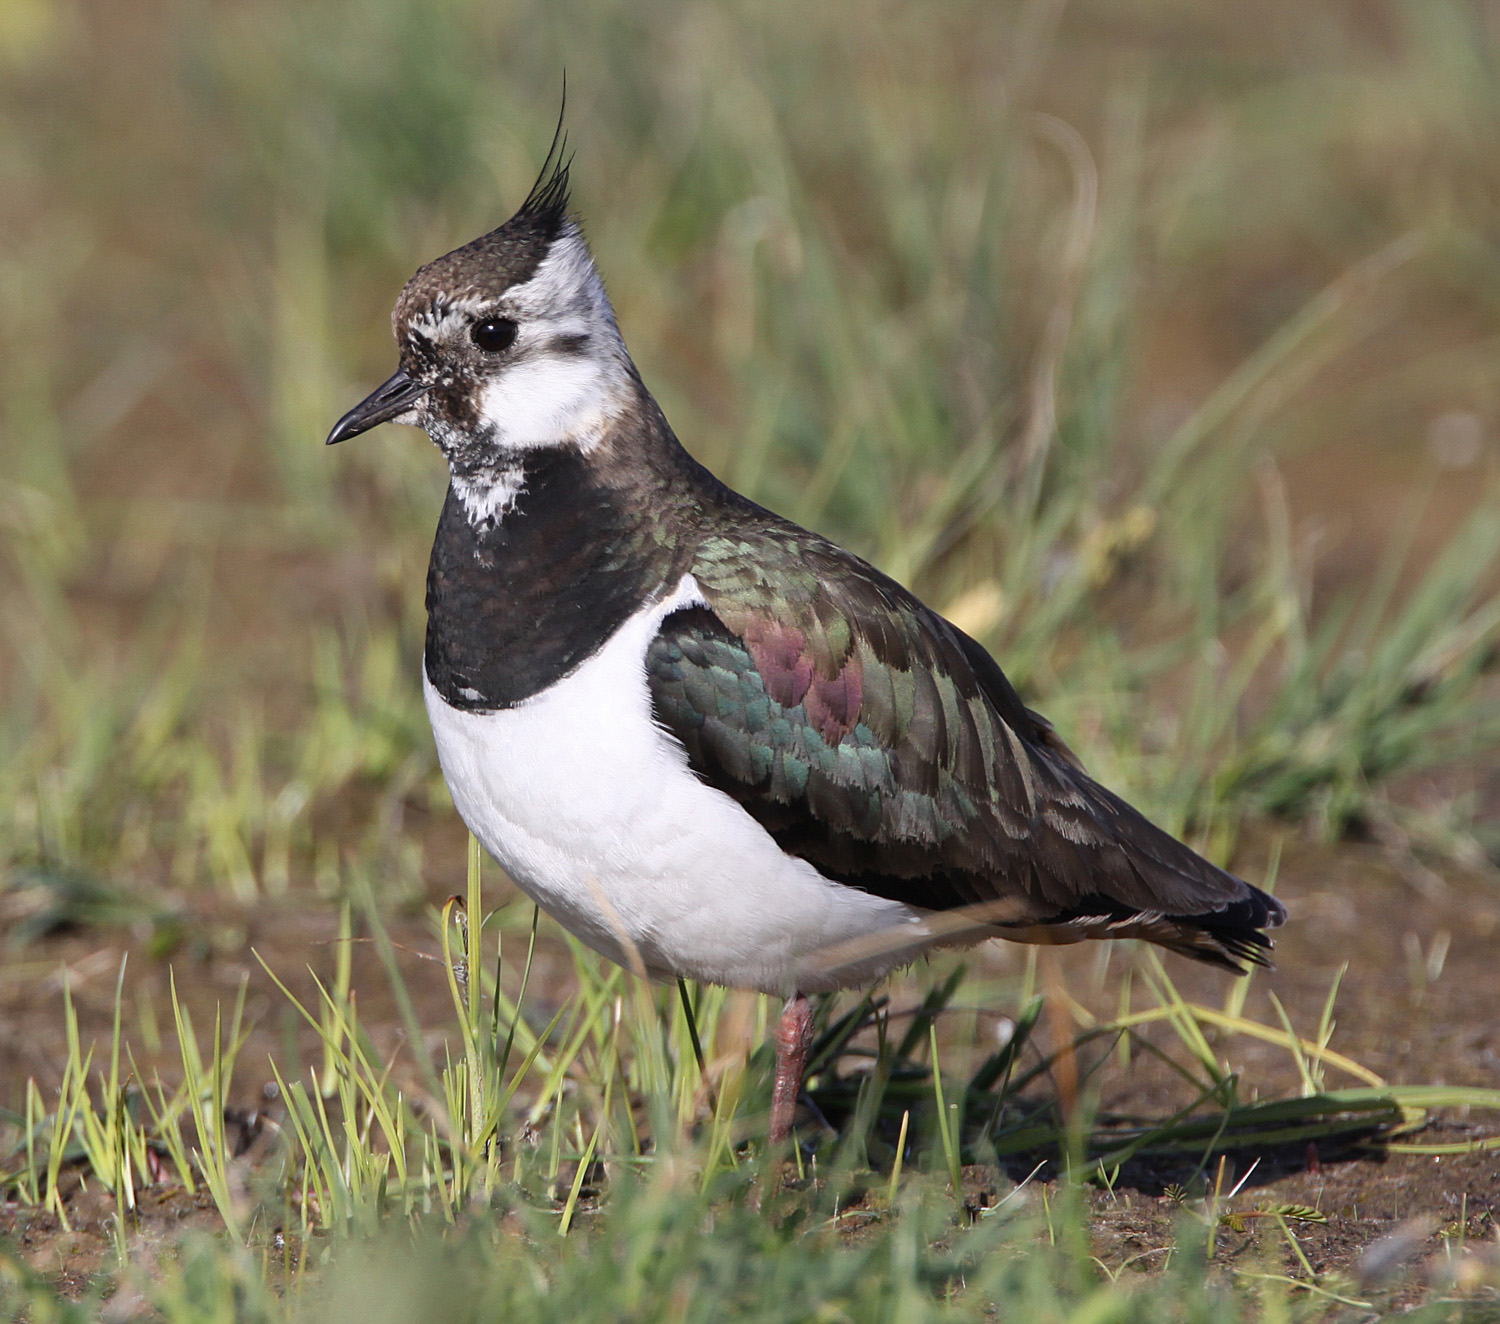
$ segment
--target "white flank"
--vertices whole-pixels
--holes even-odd
[[[646,650],[669,611],[702,601],[696,582],[687,575],[669,598],[643,608],[573,674],[513,709],[476,715],[451,708],[424,677],[424,693],[444,775],[461,817],[522,890],[584,943],[625,966],[642,965],[653,978],[685,977],[784,995],[866,983],[909,961],[929,940],[921,912],[829,880],[806,863],[788,856],[737,802],[694,777],[682,746],[653,723],[644,663]],[[819,952],[895,931],[901,939],[873,944],[874,953],[831,969]]]

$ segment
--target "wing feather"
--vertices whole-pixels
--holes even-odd
[[[1259,959],[1269,944],[1260,929],[1280,923],[1285,911],[1272,897],[1210,864],[1088,776],[1049,724],[1025,707],[990,655],[975,641],[860,560],[788,524],[706,541],[692,568],[706,603],[669,614],[646,657],[655,720],[682,743],[695,775],[739,801],[785,848],[837,880],[932,911],[997,901],[1022,902],[1013,937],[1141,936],[1224,966]]]

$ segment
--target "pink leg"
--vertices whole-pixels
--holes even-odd
[[[812,1009],[806,997],[799,993],[789,999],[775,1031],[776,1062],[772,1096],[769,1142],[772,1146],[778,1145],[790,1135],[797,1102],[802,1086],[812,1039],[813,1025]]]

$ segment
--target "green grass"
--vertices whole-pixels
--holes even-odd
[[[26,0],[0,10],[0,654],[0,888],[26,942],[64,928],[148,931],[156,951],[194,951],[193,905],[246,907],[295,894],[377,917],[454,886],[413,820],[452,823],[417,693],[422,571],[443,475],[425,442],[394,428],[325,454],[327,424],[391,365],[386,313],[413,265],[499,222],[532,179],[567,66],[577,199],[637,360],[690,448],[737,487],[860,550],[982,638],[1103,779],[1225,861],[1245,824],[1269,818],[1474,864],[1498,847],[1480,792],[1500,728],[1494,690],[1500,517],[1484,448],[1495,431],[1497,81],[1487,17],[1457,0],[1248,11],[1167,0],[943,6],[414,5],[402,0],[259,0],[233,10],[124,15],[78,0]],[[579,957],[577,995],[548,1034],[480,957],[475,923],[457,1000],[449,1058],[420,1064],[421,1107],[401,1094],[358,1021],[346,961],[307,1014],[324,1044],[314,1075],[279,1061],[289,1129],[270,1197],[245,1191],[222,1129],[242,1027],[233,1008],[211,1038],[176,1005],[181,1072],[149,1087],[131,1067],[128,1024],[92,1060],[75,1033],[60,1090],[4,1081],[17,1115],[14,1191],[60,1212],[60,1168],[82,1165],[113,1194],[125,1272],[169,1319],[316,1311],[325,1300],[398,1304],[436,1280],[465,1309],[576,1318],[580,1303],[670,1301],[679,1280],[699,1285],[677,1318],[804,1302],[808,1319],[976,1313],[988,1295],[1022,1318],[1275,1318],[1334,1306],[1317,1294],[1209,1270],[1187,1232],[1168,1273],[1126,1290],[1031,1200],[964,1227],[947,1191],[961,1162],[1049,1151],[1104,1179],[1125,1154],[1208,1152],[1298,1128],[1398,1126],[1455,1099],[1338,1078],[1328,1034],[1248,1021],[1241,991],[1223,1008],[1186,1007],[1161,970],[1142,972],[1148,997],[1071,1048],[1090,1089],[1167,1026],[1191,1111],[1167,1118],[1080,1120],[1040,1096],[1033,988],[1000,990],[1018,1016],[1013,1044],[963,1078],[933,1072],[951,986],[904,1026],[843,1003],[825,1008],[818,1097],[838,1126],[835,1171],[790,1212],[753,1208],[747,1138],[765,1064],[717,1041],[725,995],[693,992],[702,1059],[740,1059],[704,1094],[683,1001]],[[247,1252],[208,1241],[147,1267],[131,1241],[130,1207],[148,1141],[174,1180],[206,1191]],[[1261,1101],[1223,1069],[1214,1035],[1269,1035],[1296,1059],[1302,1098]],[[891,1201],[856,1234],[831,1208],[869,1163]],[[276,1265],[265,1210],[281,1199],[284,1223],[335,1264]],[[43,1319],[48,1289],[4,1257],[0,1279]],[[495,1147],[526,1118],[543,1125],[534,1155]],[[602,1207],[586,1198],[588,1155],[610,1170]],[[360,1236],[412,1245],[404,1273]],[[667,1162],[641,1136],[679,1137]]]
[[[4,1187],[72,1227],[60,1175],[65,1165],[112,1195],[115,1263],[97,1284],[175,1321],[215,1316],[215,1300],[240,1301],[235,1318],[405,1317],[423,1300],[452,1313],[568,1319],[587,1307],[649,1318],[966,1319],[1019,1310],[1028,1318],[1304,1318],[1334,1303],[1376,1309],[1369,1285],[1311,1268],[1289,1225],[1327,1222],[1317,1207],[1254,1200],[1224,1183],[1224,1157],[1317,1142],[1453,1153],[1411,1137],[1430,1108],[1500,1111],[1500,1091],[1390,1086],[1328,1047],[1333,989],[1316,1039],[1186,1001],[1158,962],[1150,970],[1151,1005],[1093,1026],[1049,1053],[1032,1044],[1041,999],[1021,1017],[1009,1042],[964,1079],[941,1071],[938,1027],[965,976],[961,965],[900,1025],[882,997],[821,1002],[809,1094],[837,1130],[808,1132],[792,1166],[761,1143],[769,1095],[769,1059],[722,1040],[724,989],[653,989],[575,948],[576,993],[542,1024],[527,995],[536,923],[459,921],[482,910],[478,847],[473,848],[467,902],[450,902],[440,918],[453,1009],[447,1056],[436,1064],[382,1056],[362,1025],[345,955],[314,1006],[284,996],[316,1032],[322,1061],[271,1063],[283,1111],[271,1145],[241,1158],[224,1130],[243,1044],[243,1000],[204,1037],[172,993],[180,1084],[134,1070],[118,992],[105,1069],[79,1037],[70,1002],[67,1065],[53,1112],[34,1093],[12,1126]],[[1186,1181],[1170,1188],[1178,1225],[1154,1250],[1163,1271],[1139,1280],[1090,1253],[1087,1180],[1111,1192],[1124,1164],[1149,1156],[1177,1160]],[[1191,1096],[1175,1114],[1145,1122],[1099,1113],[1087,1086],[1071,1113],[1044,1083],[1059,1066],[1128,1040],[1171,1063]],[[183,1244],[165,1257],[140,1227],[139,1191],[165,1178],[190,1196],[201,1185],[220,1214],[228,1237]],[[1291,1053],[1304,1080],[1303,1098],[1248,1100],[1224,1060],[1237,1033],[1255,1034]],[[0,1283],[36,1315],[53,1308],[48,1287],[0,1250]],[[1329,1088],[1328,1070],[1362,1079],[1357,1088]],[[374,909],[365,914],[378,943],[388,945]],[[1287,1246],[1306,1272],[1285,1272]],[[997,1164],[1031,1173],[1017,1185]],[[1032,1184],[1044,1165],[1059,1185]]]

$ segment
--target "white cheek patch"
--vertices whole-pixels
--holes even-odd
[[[506,447],[520,450],[575,442],[587,449],[596,444],[622,407],[623,372],[610,371],[611,365],[595,357],[544,353],[516,365],[486,385],[480,403],[481,420]]]
[[[477,392],[477,425],[460,437],[452,420],[427,418],[428,428],[445,451],[464,450],[466,475],[453,478],[456,490],[472,523],[494,523],[513,509],[519,489],[506,475],[519,451],[566,445],[594,449],[633,399],[631,366],[604,287],[580,231],[570,225],[559,235],[528,281],[505,290],[498,299],[468,295],[442,299],[409,321],[407,333],[421,340],[437,364],[452,362],[452,375],[439,378],[437,386]],[[490,356],[479,355],[466,341],[475,318],[496,316],[514,319],[519,329],[513,349]],[[480,475],[473,461],[488,450],[493,457],[494,471]]]
[[[570,228],[560,235],[530,280],[507,291],[499,306],[520,324],[516,363],[501,370],[484,388],[479,413],[492,436],[510,450],[570,444],[592,449],[626,405],[629,393],[628,358],[604,287],[581,234]],[[559,342],[575,342],[571,348],[559,348]]]

